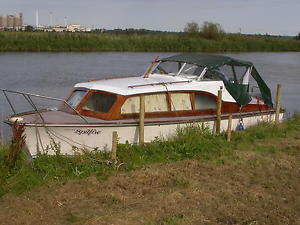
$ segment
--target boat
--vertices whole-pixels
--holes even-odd
[[[2,90],[14,113],[8,117],[5,122],[12,126],[16,123],[24,126],[27,148],[33,157],[40,154],[56,154],[58,145],[61,154],[75,154],[83,150],[97,150],[110,151],[112,146],[112,132],[117,131],[119,143],[127,143],[134,144],[139,142],[140,130],[140,99],[145,102],[144,123],[145,142],[150,142],[158,138],[168,138],[174,135],[179,127],[184,127],[190,124],[203,124],[213,131],[216,129],[218,94],[221,90],[221,116],[220,131],[226,130],[229,116],[232,116],[232,129],[245,129],[262,121],[274,121],[275,113],[270,89],[260,75],[252,62],[235,59],[227,56],[195,53],[191,54],[180,54],[161,59],[156,58],[151,64],[143,75],[122,77],[114,77],[92,80],[76,84],[70,94],[65,99],[61,99],[10,90]],[[32,111],[19,113],[15,109],[10,98],[10,93],[22,95],[32,107]],[[55,109],[38,109],[33,101],[35,97],[50,100],[57,101],[59,106]],[[284,111],[280,111],[279,117],[282,121]]]

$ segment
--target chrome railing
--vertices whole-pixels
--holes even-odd
[[[10,93],[22,95],[29,104],[33,109],[40,117],[43,122],[45,123],[45,121],[40,112],[32,99],[32,97],[34,97],[51,100],[61,102],[69,108],[86,123],[88,123],[88,122],[75,108],[68,104],[65,100],[57,98],[51,97],[35,94],[18,91],[2,89],[0,89],[3,93],[14,114],[18,114],[9,97],[7,93]]]

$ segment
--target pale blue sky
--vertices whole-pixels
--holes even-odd
[[[64,17],[67,17],[67,23],[77,23],[91,27],[111,29],[120,28],[142,28],[158,30],[177,31],[181,31],[187,22],[194,21],[200,24],[204,21],[208,21],[220,23],[226,32],[238,32],[241,27],[242,33],[252,33],[290,35],[294,35],[300,32],[300,0],[184,0],[91,0],[30,0],[0,0],[0,14],[7,14],[19,12],[23,12],[24,16],[24,23],[29,24],[35,24],[35,11],[39,9],[39,20],[40,24],[50,25],[50,12],[52,12],[54,23],[64,24]]]

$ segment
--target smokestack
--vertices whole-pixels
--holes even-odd
[[[39,18],[38,9],[37,11],[36,9],[36,27],[39,27],[39,20],[38,22]]]
[[[53,15],[51,11],[50,14],[50,27],[53,27]]]
[[[67,28],[67,17],[64,17],[65,28],[66,26]]]

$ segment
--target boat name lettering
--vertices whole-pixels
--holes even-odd
[[[81,135],[89,135],[87,136],[94,135],[98,135],[102,132],[97,130],[98,129],[89,129],[83,130],[77,129],[73,132],[76,134]]]

